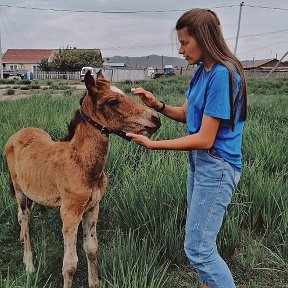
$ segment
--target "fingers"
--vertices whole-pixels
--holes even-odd
[[[132,88],[131,91],[132,92],[135,94],[137,94],[142,101],[149,107],[153,107],[157,101],[156,97],[151,93],[152,92],[147,91],[141,87],[137,87],[139,88]]]
[[[147,92],[146,90],[141,87],[137,87],[135,88],[131,88],[131,92],[135,93],[136,94],[143,93],[144,95],[146,91]]]
[[[130,133],[126,133],[126,136],[131,137],[133,141],[139,141],[147,138],[149,137],[143,136],[145,135]]]
[[[144,96],[144,97],[149,98],[150,98],[154,97],[152,93],[148,91],[147,91],[141,87],[137,87],[139,88],[132,88],[131,91],[132,92],[135,94],[137,94],[140,98]]]
[[[130,133],[126,133],[126,136],[131,137],[134,142],[138,144],[147,148],[148,148],[149,144],[152,141],[149,138],[143,135],[139,134]]]
[[[136,138],[134,137],[137,136],[137,134],[131,133],[126,133],[127,138],[128,137],[131,137],[132,139]]]

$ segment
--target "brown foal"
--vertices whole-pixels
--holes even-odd
[[[69,134],[60,141],[53,141],[49,134],[38,128],[23,128],[10,137],[6,144],[4,153],[6,157],[11,180],[11,189],[15,194],[18,205],[18,220],[21,228],[20,233],[20,239],[23,243],[24,249],[23,261],[28,272],[34,271],[29,232],[29,222],[30,210],[33,202],[54,207],[60,206],[60,212],[63,225],[62,230],[64,242],[64,254],[62,272],[64,280],[64,288],[72,287],[73,276],[77,266],[78,259],[76,251],[77,232],[79,224],[82,220],[84,244],[88,265],[88,279],[89,287],[100,287],[96,263],[97,245],[97,236],[96,227],[99,210],[99,203],[105,192],[107,180],[103,169],[107,159],[109,134],[113,133],[125,138],[125,132],[139,133],[146,131],[153,134],[160,126],[160,120],[155,112],[130,98],[103,77],[102,72],[98,73],[96,81],[88,71],[84,79],[87,90],[81,102],[81,108],[75,112],[74,116],[69,125]]]

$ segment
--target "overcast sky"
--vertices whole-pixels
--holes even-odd
[[[2,52],[9,48],[51,48],[56,49],[61,47],[96,48],[101,49],[103,57],[119,56],[147,56],[152,54],[170,56],[179,56],[177,50],[177,39],[174,29],[177,19],[187,10],[194,8],[208,8],[215,11],[220,19],[225,39],[232,52],[234,51],[240,6],[241,1],[229,0],[176,0],[80,0],[0,0],[0,23]],[[246,0],[243,7],[237,51],[237,55],[241,60],[256,59],[281,58],[288,49],[288,0]],[[107,12],[136,12],[134,13],[105,13]]]

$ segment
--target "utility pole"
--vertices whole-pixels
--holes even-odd
[[[268,74],[265,78],[265,79],[269,79],[268,78],[277,68],[283,59],[288,55],[288,50],[282,57],[279,61]]]
[[[2,53],[1,38],[1,29],[0,31],[0,79],[3,79],[3,66],[2,57]]]
[[[236,56],[237,47],[238,43],[239,34],[240,30],[240,24],[241,20],[242,8],[244,4],[244,2],[241,2],[240,5],[240,9],[239,13],[238,24],[237,33],[235,46],[234,51],[234,55]]]

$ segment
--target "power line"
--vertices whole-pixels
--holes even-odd
[[[61,12],[65,12],[86,13],[92,13],[113,14],[126,14],[147,13],[163,13],[178,12],[182,12],[190,10],[191,8],[186,9],[182,9],[160,10],[146,10],[124,11],[115,11],[93,10],[75,10],[65,9],[47,8],[31,7],[14,5],[0,4],[0,7],[15,8],[22,9],[35,10],[42,11]],[[274,7],[255,5],[243,4],[243,6],[253,8],[268,9],[277,10],[288,11],[288,8]],[[238,5],[223,5],[221,6],[216,6],[210,9],[231,8],[238,7]]]
[[[248,50],[240,52],[239,53],[239,54],[243,54],[251,52],[253,52],[264,49],[270,47],[277,45],[283,44],[286,43],[284,44],[288,43],[288,41],[281,41],[279,42],[278,42],[264,46],[258,47],[260,48],[255,48]]]
[[[112,14],[126,14],[147,13],[163,13],[178,12],[182,12],[190,10],[191,8],[186,9],[182,9],[162,10],[145,10],[125,11],[113,11],[93,10],[74,10],[66,9],[46,8],[31,7],[23,6],[22,6],[1,4],[0,3],[0,7],[15,8],[22,9],[35,10],[42,11],[61,12],[65,12],[86,13],[91,13]],[[236,7],[238,6],[236,5],[228,5],[226,6],[217,6],[211,9],[229,8]]]
[[[172,12],[182,12],[187,10],[188,9],[183,9],[163,10],[148,10],[128,11],[112,11],[92,10],[76,10],[64,9],[46,8],[28,7],[24,6],[4,5],[0,5],[1,6],[11,8],[15,8],[33,10],[43,11],[62,12],[66,12],[85,13],[92,13],[111,14],[126,14],[145,13],[149,13],[153,12],[157,13]]]
[[[5,22],[3,16],[4,15],[2,11],[0,9],[0,17],[2,21],[3,25],[1,26],[3,26],[9,40],[10,44],[12,44],[12,43],[9,32],[8,33],[7,25],[6,27]]]
[[[255,34],[251,34],[240,36],[239,35],[239,39],[243,39],[247,38],[258,37],[274,34],[285,32],[287,32],[288,30],[288,29],[285,29],[276,31],[264,32]],[[228,37],[230,38],[225,38],[226,41],[233,40],[236,38],[234,37]]]
[[[8,24],[8,28],[9,26],[13,27],[16,32],[22,37],[24,41],[28,42],[28,41],[24,35],[21,30],[19,30],[17,26],[13,25],[15,24],[9,20],[7,16],[4,12],[3,9],[0,9],[0,15],[2,19],[3,24],[7,35],[9,39],[11,44],[12,44],[12,43],[7,27]],[[6,26],[5,24],[4,17],[6,18],[7,25]]]
[[[113,50],[130,49],[134,49],[153,48],[159,48],[173,45],[173,43],[168,44],[168,43],[161,43],[156,44],[141,45],[123,46],[117,46],[104,47],[100,49],[103,50]],[[255,34],[251,34],[247,35],[239,36],[239,39],[243,39],[247,38],[256,37],[279,33],[286,32],[288,31],[288,29],[284,29],[282,30],[266,32]],[[232,38],[225,38],[226,41],[235,39],[235,37],[230,37]]]
[[[288,11],[288,8],[273,7],[263,6],[250,5],[244,4],[243,6],[249,7],[252,8],[257,8],[266,9],[279,10]]]
[[[161,44],[156,44],[140,45],[124,46],[113,46],[101,48],[101,50],[113,50],[130,49],[135,49],[152,48],[159,48],[168,46],[172,46],[173,45],[172,43],[168,44],[169,43],[165,43]]]

